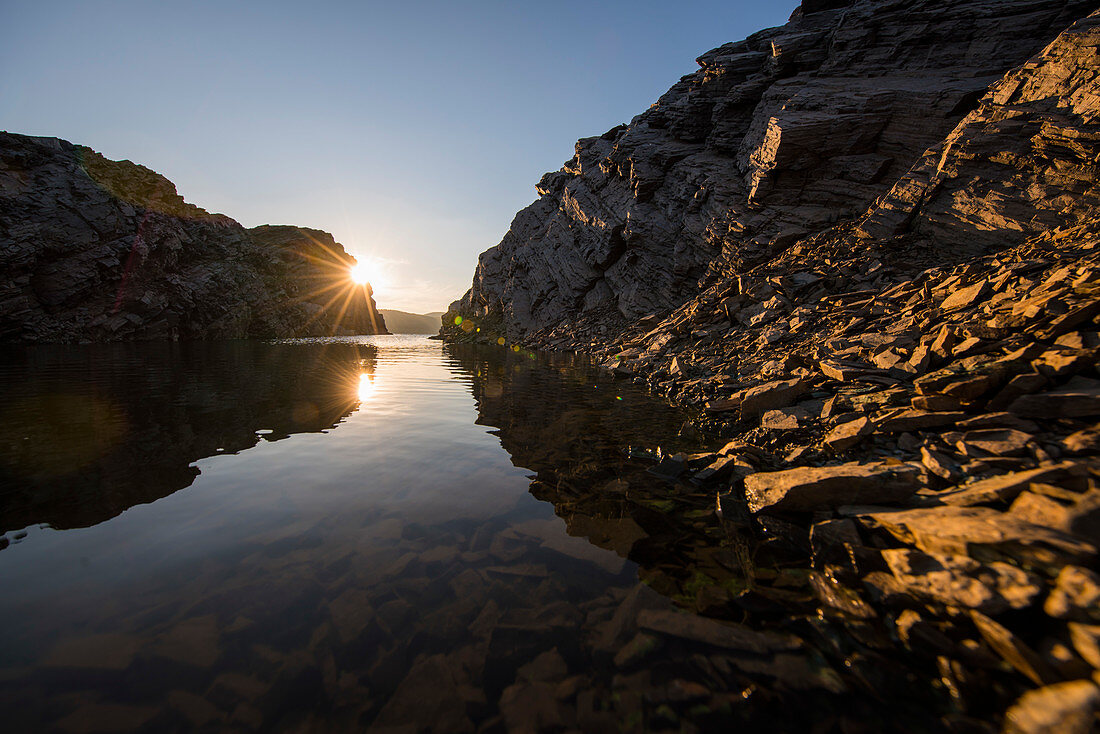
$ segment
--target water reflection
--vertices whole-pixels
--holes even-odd
[[[738,724],[803,729],[818,720],[821,732],[902,714],[910,724],[927,698],[902,665],[886,664],[877,630],[866,626],[861,647],[835,632],[841,625],[793,616],[806,601],[806,575],[780,547],[749,545],[736,526],[715,517],[712,493],[662,480],[626,447],[681,449],[683,415],[564,356],[539,359],[501,349],[441,345],[418,337],[269,344],[150,345],[29,351],[0,365],[0,379],[27,398],[2,428],[3,486],[0,525],[9,530],[46,522],[0,553],[0,624],[0,715],[11,730],[112,731],[318,731],[707,730]],[[753,623],[741,628],[677,612],[677,606]],[[884,673],[863,680],[867,660]],[[913,703],[885,705],[901,691]]]
[[[357,394],[358,399],[360,403],[368,403],[374,395],[377,389],[375,382],[375,377],[373,373],[364,372],[359,375]]]
[[[0,532],[42,523],[58,528],[84,527],[108,520],[135,504],[151,502],[191,485],[198,473],[193,464],[204,457],[247,450],[262,440],[277,441],[295,433],[332,430],[372,393],[377,350],[372,344],[329,343],[312,345],[307,349],[243,341],[223,343],[164,343],[16,349],[6,352],[0,367],[0,379],[19,397],[0,408]]]

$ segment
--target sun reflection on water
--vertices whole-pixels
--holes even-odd
[[[377,386],[375,382],[375,375],[365,372],[360,374],[357,395],[360,402],[368,402],[375,394],[377,390]]]

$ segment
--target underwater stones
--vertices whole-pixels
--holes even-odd
[[[571,723],[570,713],[555,699],[556,687],[546,682],[520,682],[510,686],[503,691],[499,704],[501,714],[508,731],[540,732],[562,730]]]
[[[87,732],[115,732],[136,731],[149,724],[158,714],[159,708],[155,706],[140,706],[112,703],[94,702],[78,706],[74,711],[57,721],[59,731],[80,734]]]
[[[212,666],[221,655],[219,631],[216,618],[211,614],[184,620],[174,626],[152,646],[152,651],[156,654],[181,663],[204,668]]]
[[[435,731],[463,734],[476,730],[467,715],[467,704],[482,694],[465,683],[465,674],[453,665],[446,655],[437,654],[423,659],[412,667],[379,713],[375,722],[375,726],[395,726],[411,722],[419,722]]]
[[[911,496],[920,487],[919,470],[908,464],[880,462],[852,462],[836,466],[804,467],[774,472],[760,472],[745,478],[746,498],[752,512],[801,512],[844,505],[892,503],[900,502]]]
[[[642,629],[668,636],[685,639],[712,646],[760,655],[799,650],[803,644],[796,637],[773,632],[757,631],[743,625],[725,624],[692,614],[673,610],[645,609],[638,614],[638,626]]]
[[[50,668],[76,668],[95,669],[107,671],[120,671],[129,667],[141,646],[141,640],[135,637],[121,634],[110,633],[76,637],[61,638],[44,658],[43,665]]]

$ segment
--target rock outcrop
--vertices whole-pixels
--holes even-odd
[[[840,616],[869,643],[874,618],[915,657],[932,656],[959,711],[940,720],[945,729],[1039,731],[1056,719],[1081,732],[1096,728],[1097,627],[1093,613],[1100,548],[1100,218],[1096,216],[1100,126],[1100,15],[1094,2],[807,2],[789,24],[703,55],[700,72],[685,78],[631,125],[579,142],[575,161],[539,182],[540,200],[519,214],[501,244],[482,255],[471,290],[445,318],[444,338],[588,352],[619,378],[631,379],[699,412],[699,426],[716,434],[715,447],[654,468],[692,482],[680,488],[685,497],[711,487],[727,533],[803,550],[812,565],[811,580],[821,617]],[[979,671],[1004,670],[998,702],[969,693]]]
[[[0,133],[0,341],[12,343],[305,336],[345,333],[387,333],[368,287],[353,286],[346,272],[355,261],[327,232],[295,227],[260,227],[248,230],[227,216],[209,213],[184,201],[169,180],[131,161],[110,161],[86,147],[55,139]]]
[[[1080,86],[1094,64],[1091,49],[1071,34],[1046,51],[1045,60],[1014,70],[1098,4],[1063,0],[873,1],[806,4],[787,24],[710,51],[697,59],[700,70],[683,78],[646,112],[601,136],[579,140],[573,160],[538,183],[539,200],[518,214],[501,243],[481,255],[471,290],[450,310],[493,326],[511,337],[547,342],[546,333],[612,337],[626,324],[650,314],[664,314],[697,295],[702,283],[747,272],[807,238],[838,225],[859,222],[858,233],[878,240],[910,230],[940,238],[941,253],[953,258],[1005,242],[996,232],[1011,231],[1013,244],[1056,222],[1074,222],[1091,202],[1066,196],[1086,189],[1090,180],[1089,137],[1077,124],[1094,100],[1062,93]],[[971,181],[961,167],[988,174],[981,182]],[[1036,200],[1043,214],[1026,215]]]

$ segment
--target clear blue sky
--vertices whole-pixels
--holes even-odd
[[[516,212],[537,198],[533,187],[544,172],[557,169],[572,156],[576,138],[599,134],[641,112],[681,76],[696,70],[695,57],[716,46],[785,21],[798,2],[572,2],[231,2],[54,2],[50,0],[0,0],[0,130],[60,137],[92,147],[110,158],[135,160],[169,177],[187,200],[251,226],[265,223],[302,225],[330,231],[353,254],[383,268],[375,291],[380,307],[422,312],[442,309],[468,289],[478,253],[499,242]]]

